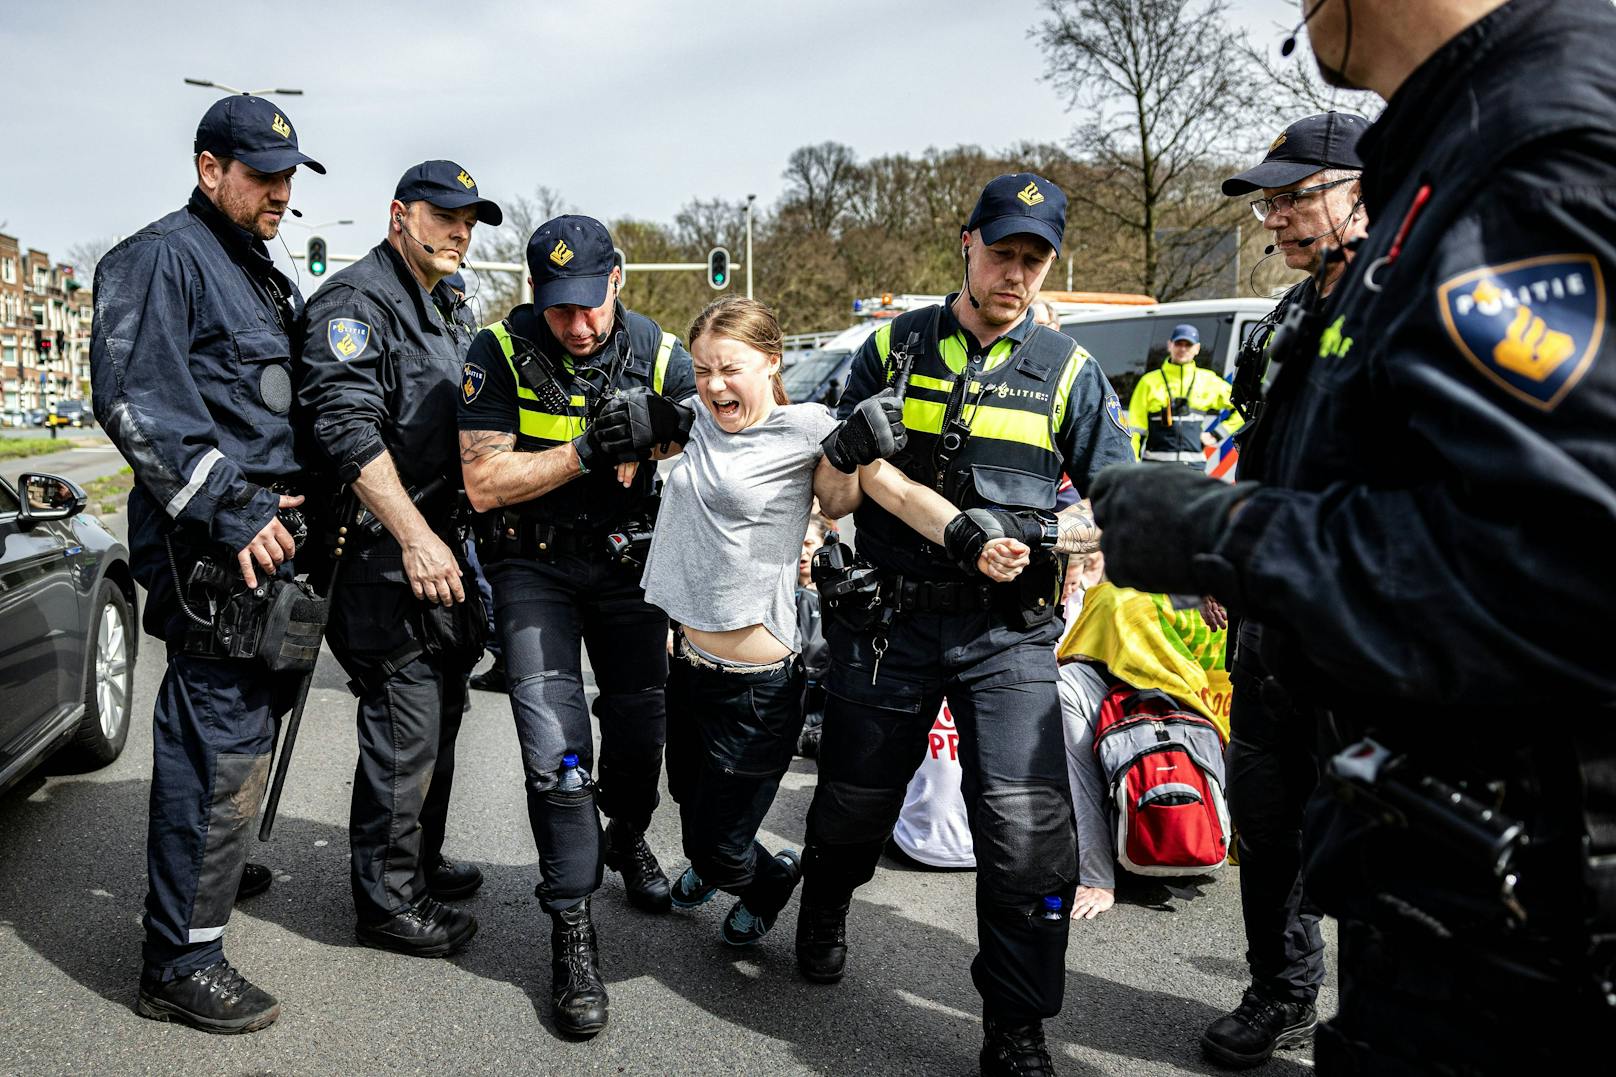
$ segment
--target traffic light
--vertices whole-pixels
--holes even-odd
[[[327,244],[323,238],[316,236],[308,239],[307,252],[307,263],[312,276],[322,276],[327,270]]]
[[[710,287],[716,290],[722,290],[727,288],[729,279],[729,253],[725,248],[715,247],[709,252],[708,261],[708,278]]]

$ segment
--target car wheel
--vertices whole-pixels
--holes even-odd
[[[90,677],[85,688],[85,713],[73,741],[72,752],[89,766],[104,766],[114,761],[122,751],[128,735],[135,660],[133,628],[129,601],[111,580],[102,580],[98,594],[96,613],[90,627],[89,642],[93,655]]]

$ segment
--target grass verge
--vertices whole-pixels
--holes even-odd
[[[17,459],[74,449],[89,443],[67,438],[52,439],[48,437],[0,438],[0,460]]]
[[[111,475],[98,478],[86,484],[85,489],[89,497],[87,511],[100,515],[109,515],[122,511],[126,504],[128,495],[133,485],[132,469],[126,466],[119,471]]]

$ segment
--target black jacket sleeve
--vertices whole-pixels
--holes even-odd
[[[130,464],[136,480],[176,523],[193,525],[232,552],[244,549],[276,513],[279,495],[248,481],[239,464],[220,453],[218,431],[192,375],[190,349],[197,282],[187,261],[159,237],[142,235],[113,250],[97,267],[94,284],[96,305],[91,344],[93,404],[98,421]]]
[[[302,339],[298,395],[303,412],[311,417],[313,440],[344,482],[352,482],[364,467],[385,451],[381,428],[387,417],[386,392],[390,347],[384,315],[366,296],[339,281],[322,288],[308,301],[302,321]]]
[[[1133,463],[1135,457],[1118,398],[1096,360],[1079,347],[1077,360],[1080,365],[1071,384],[1057,430],[1057,446],[1064,460],[1065,470],[1081,497],[1087,497],[1094,477],[1103,468],[1114,463]]]

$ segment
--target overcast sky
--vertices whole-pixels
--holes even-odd
[[[352,216],[360,225],[326,230],[334,251],[362,251],[380,237],[392,189],[403,169],[422,159],[445,157],[462,163],[494,200],[548,185],[585,213],[667,221],[691,198],[776,199],[786,158],[798,146],[826,140],[845,142],[862,157],[971,143],[994,149],[1025,139],[1062,140],[1073,125],[1061,96],[1045,81],[1043,53],[1026,33],[1042,16],[1039,0],[815,0],[811,3],[621,0],[612,3],[401,0],[388,4],[295,0],[264,4],[6,1],[0,15],[0,62],[9,95],[0,122],[6,161],[0,173],[0,229],[61,259],[77,240],[128,233],[182,204],[194,182],[190,153],[196,123],[216,93],[181,83],[187,75],[249,88],[295,86],[306,95],[282,99],[305,151],[327,166],[328,176],[299,171],[292,198],[310,224]],[[1259,38],[1276,41],[1296,15],[1296,0],[1235,0],[1236,16]],[[288,226],[287,241],[299,248],[308,231]]]

